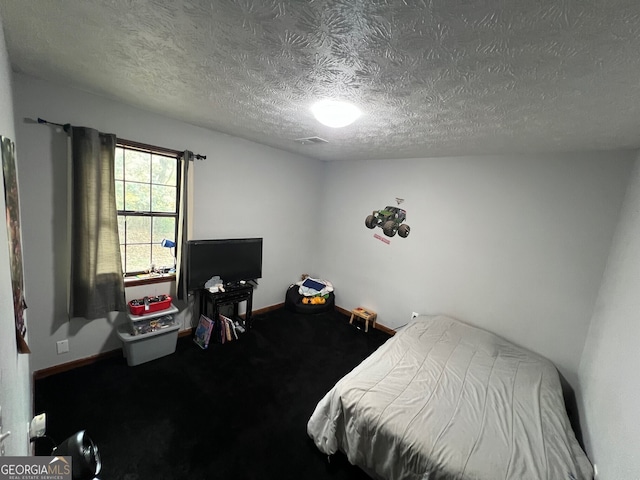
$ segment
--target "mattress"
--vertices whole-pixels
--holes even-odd
[[[558,372],[550,361],[490,333],[445,316],[420,316],[339,381],[319,402],[308,423],[307,430],[317,447],[328,456],[341,450],[351,463],[359,466],[372,477],[381,479],[470,480],[587,480],[592,478],[592,467],[576,439],[566,412]]]

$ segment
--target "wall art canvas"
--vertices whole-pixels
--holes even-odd
[[[22,259],[19,203],[17,172],[15,158],[15,145],[12,140],[4,136],[0,136],[2,155],[2,164],[5,192],[6,217],[8,238],[9,254],[15,322],[17,344],[19,353],[29,353],[29,349],[25,341],[26,331],[26,325],[24,315],[26,304],[24,296],[23,266]]]

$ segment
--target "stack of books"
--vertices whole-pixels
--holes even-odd
[[[244,333],[245,329],[238,323],[234,323],[232,319],[221,314],[219,314],[216,322],[204,315],[201,315],[195,334],[194,339],[195,343],[203,349],[207,349],[211,342],[219,343],[223,344],[238,339],[240,333]]]

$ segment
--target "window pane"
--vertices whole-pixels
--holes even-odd
[[[116,206],[117,210],[124,210],[124,183],[125,182],[116,180],[115,184],[116,202]]]
[[[149,269],[151,265],[151,247],[150,243],[145,245],[126,245],[126,266],[125,271],[130,272],[141,271],[145,271]]]
[[[169,269],[174,267],[174,259],[173,248],[170,249],[154,243],[152,246],[153,258],[153,262],[157,268],[169,268]]]
[[[123,272],[126,274],[127,270],[126,269],[126,246],[122,244],[120,245],[121,255],[121,259]]]
[[[151,190],[149,184],[133,183],[127,182],[125,185],[125,210],[140,211],[150,211],[150,194]]]
[[[176,187],[156,185],[152,185],[152,211],[157,212],[164,212],[168,213],[172,212],[176,212]]]
[[[150,182],[151,162],[151,154],[149,153],[132,150],[125,150],[124,156],[125,176],[125,180],[139,182]]]
[[[119,243],[122,245],[126,243],[126,217],[122,215],[118,215],[118,223]],[[121,250],[121,254],[124,255],[124,254]]]
[[[127,216],[126,233],[126,240],[127,244],[143,243],[148,244],[150,243],[151,235],[151,218],[147,217],[139,217]]]
[[[178,163],[176,159],[168,157],[156,155],[152,155],[152,183],[174,186],[177,186],[177,167]]]
[[[164,239],[168,239],[175,243],[175,233],[176,219],[173,217],[153,217],[153,231],[152,240],[151,240],[153,244],[158,244]]]
[[[117,147],[115,151],[115,178],[119,180],[124,179],[124,157],[122,148]]]

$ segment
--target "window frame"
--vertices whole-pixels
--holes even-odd
[[[183,156],[183,152],[120,138],[116,138],[116,148],[121,148],[125,150],[137,151],[153,155],[166,157],[175,159],[176,165],[176,196],[175,203],[176,207],[175,212],[155,212],[151,210],[123,210],[117,209],[117,216],[134,217],[165,218],[175,218],[175,225],[174,240],[178,245],[179,220],[180,216],[179,211],[182,192],[182,171],[180,162]],[[145,270],[127,272],[123,267],[123,273],[125,280],[129,280],[127,284],[134,279],[139,279],[138,275],[144,274],[149,272]],[[166,280],[167,276],[171,277],[175,277],[175,273],[157,277],[150,277],[154,280]],[[148,182],[139,182],[147,185],[151,188],[154,184],[151,180]],[[120,244],[125,246],[125,257],[126,255],[126,232],[124,242]],[[122,259],[123,266],[126,265],[126,257]],[[151,235],[149,245],[153,246],[152,238]],[[121,181],[114,178],[114,182]],[[122,181],[126,184],[126,180],[122,179]]]

